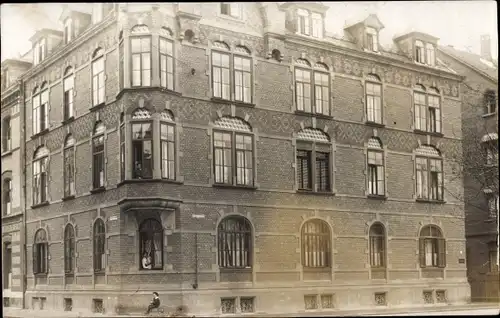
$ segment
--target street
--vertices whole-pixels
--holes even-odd
[[[468,309],[462,310],[440,311],[415,312],[396,314],[389,314],[392,316],[421,316],[434,315],[455,316],[455,315],[462,316],[467,316],[472,315],[470,316],[489,315],[499,315],[500,309],[488,308],[490,309]],[[368,316],[385,316],[388,314],[378,314],[376,315],[365,315]]]

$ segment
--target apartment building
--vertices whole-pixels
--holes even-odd
[[[465,78],[461,88],[463,98],[462,107],[463,161],[459,163],[464,175],[464,197],[466,218],[467,258],[468,277],[471,287],[471,296],[473,301],[499,301],[499,290],[500,282],[498,272],[498,235],[499,231],[498,216],[499,205],[498,200],[498,68],[497,63],[492,57],[490,36],[484,34],[481,38],[481,54],[475,54],[447,46],[439,47],[438,57]]]
[[[394,37],[394,49],[382,48],[377,37],[384,24],[374,14],[346,25],[342,38],[325,33],[324,20],[328,7],[318,3],[184,3],[138,4],[97,4],[92,14],[66,9],[60,19],[65,31],[42,29],[32,37],[35,65],[23,75],[24,104],[26,108],[26,229],[27,281],[26,302],[28,307],[101,312],[140,312],[155,290],[167,306],[185,305],[190,313],[207,314],[277,313],[441,303],[465,303],[470,296],[465,260],[464,203],[448,192],[463,193],[462,179],[449,159],[462,156],[460,76],[435,59],[438,38],[415,31]]]

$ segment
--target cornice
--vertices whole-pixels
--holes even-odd
[[[422,73],[452,80],[458,81],[462,81],[466,78],[463,76],[442,70],[438,70],[421,67],[410,61],[404,62],[381,55],[377,55],[376,58],[371,54],[365,52],[338,46],[333,43],[326,43],[317,41],[317,40],[305,38],[291,34],[287,34],[285,37],[285,42],[307,46],[323,50],[328,50],[337,53],[341,53],[353,57],[377,63],[380,63],[401,68],[415,72]]]
[[[442,50],[438,47],[438,50],[445,55],[451,58],[460,63],[465,65],[478,73],[484,77],[491,81],[495,84],[498,84],[498,79],[495,79],[490,76],[486,73],[470,64],[461,59],[458,58]],[[465,80],[466,77],[467,76],[463,76]]]
[[[61,47],[45,59],[40,63],[26,72],[21,76],[21,79],[25,80],[34,76],[43,70],[49,67],[55,62],[61,59],[68,54],[98,34],[102,32],[107,28],[117,22],[115,14],[110,15],[108,18],[100,23],[93,26],[84,31],[81,35],[74,40],[67,44],[62,44]]]
[[[155,208],[158,209],[169,209],[174,210],[179,208],[182,201],[173,199],[155,198],[129,198],[127,199],[121,200],[118,204],[123,212],[131,210],[148,208],[151,209]]]

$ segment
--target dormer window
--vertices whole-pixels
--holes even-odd
[[[316,13],[312,13],[311,17],[312,21],[312,36],[318,38],[322,38],[323,36],[323,22],[322,17],[321,15]]]
[[[73,28],[72,26],[73,20],[70,18],[69,18],[65,20],[64,25],[64,41],[66,44],[70,42],[72,39]]]
[[[425,54],[424,45],[421,41],[417,41],[415,42],[416,58],[416,62],[421,63],[425,63]]]
[[[304,35],[310,35],[316,38],[323,38],[323,18],[321,14],[317,13],[310,13],[309,11],[302,9],[297,9],[297,33]]]
[[[367,47],[370,51],[377,52],[378,52],[378,36],[377,31],[373,28],[369,27],[366,29],[367,43]]]
[[[435,52],[434,47],[432,44],[428,43],[426,45],[426,55],[427,65],[434,66],[435,64]]]
[[[231,2],[232,3],[221,3],[221,13],[222,15],[226,15],[234,18],[241,19],[241,7],[239,3],[235,3]]]
[[[305,10],[301,9],[298,9],[297,12],[298,19],[297,24],[297,29],[298,33],[305,35],[309,35],[310,33],[309,16],[309,12]]]
[[[47,39],[43,38],[36,43],[35,44],[33,49],[34,63],[36,65],[43,61],[45,57],[46,53],[46,40]]]

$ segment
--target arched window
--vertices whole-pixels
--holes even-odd
[[[274,60],[279,61],[281,62],[282,58],[282,56],[281,52],[277,49],[273,49],[271,53],[271,56]]]
[[[434,225],[427,225],[421,229],[420,233],[419,246],[420,265],[422,268],[429,267],[439,267],[443,268],[446,267],[446,242],[442,235],[440,228]]]
[[[40,133],[47,129],[48,129],[48,109],[49,95],[47,82],[44,82],[41,86],[39,90],[35,88],[32,99],[32,106],[33,114],[32,112],[33,128],[33,135]]]
[[[35,152],[33,160],[33,205],[41,204],[47,201],[48,187],[48,181],[47,168],[48,158],[49,152],[47,148],[40,146]]]
[[[220,118],[216,121],[213,134],[215,183],[222,184],[250,186],[254,186],[254,176],[253,137],[250,124],[238,118],[225,116]]]
[[[329,136],[321,130],[308,127],[303,129],[297,133],[296,158],[297,184],[297,190],[302,191],[330,192],[332,188],[331,179],[331,164],[330,160],[331,148]]]
[[[2,152],[6,152],[11,150],[12,148],[12,135],[11,118],[8,116],[2,120],[2,143],[3,147],[2,148]]]
[[[376,137],[371,137],[368,142],[368,151],[367,149],[368,156],[367,160],[368,166],[368,191],[369,195],[382,196],[385,194],[385,183],[384,160],[384,155],[381,141]]]
[[[168,110],[164,110],[160,115],[160,124],[161,162],[161,172],[162,178],[172,180],[176,180],[176,154],[175,131],[175,126],[174,117],[172,113]]]
[[[386,266],[385,261],[385,250],[386,252],[385,243],[385,231],[383,226],[379,223],[374,223],[370,228],[369,234],[370,254],[370,262],[371,268],[382,268]]]
[[[218,226],[218,250],[219,268],[252,268],[252,245],[251,241],[252,234],[250,222],[245,217],[239,216],[230,216],[223,219]]]
[[[105,102],[105,71],[104,54],[104,50],[100,48],[97,48],[92,56],[92,96],[93,106],[97,106]]]
[[[64,267],[66,275],[74,272],[75,261],[74,263],[75,255],[75,235],[74,228],[71,224],[67,224],[65,228],[64,235]]]
[[[172,39],[172,32],[170,29],[163,27],[160,32],[159,41],[160,68],[160,85],[165,88],[169,90],[174,90],[174,74],[175,70],[174,55],[174,47]]]
[[[34,242],[33,247],[33,274],[48,274],[48,245],[47,234],[44,229],[39,229],[35,234]]]
[[[65,69],[63,84],[64,95],[63,99],[64,107],[64,121],[74,117],[73,94],[74,96],[74,77],[73,68],[69,66]]]
[[[441,155],[438,149],[432,146],[423,145],[415,150],[417,194],[417,199],[441,201],[443,200],[443,164]]]
[[[10,215],[12,211],[12,180],[9,178],[5,178],[3,181],[2,191],[3,193],[2,195],[3,201],[2,208],[3,206],[4,215]]]
[[[98,218],[94,223],[93,232],[93,243],[94,265],[94,272],[104,272],[105,268],[105,244],[106,238],[105,225],[102,219]]]
[[[140,244],[140,251],[141,269],[163,269],[163,228],[160,222],[154,219],[147,219],[141,223],[139,230]]]
[[[436,88],[432,87],[427,90],[423,85],[418,84],[415,86],[414,95],[415,119],[415,129],[428,132],[441,133],[441,124],[440,101],[440,97],[439,92]]]
[[[301,233],[302,251],[302,266],[305,268],[325,268],[331,266],[331,239],[329,225],[325,222],[318,219],[312,219],[303,224]]]
[[[316,63],[314,70],[311,66],[311,63],[304,59],[297,59],[296,62],[297,66],[295,68],[295,98],[297,111],[302,112],[318,114],[329,116],[330,114],[330,75],[325,64],[321,63]]]
[[[137,25],[132,28],[130,40],[131,42],[131,58],[132,70],[131,83],[132,87],[149,86],[151,85],[152,66],[151,63],[151,36],[149,32],[149,28],[145,25]]]
[[[375,123],[382,124],[382,87],[380,79],[377,75],[373,74],[369,74],[366,78],[365,86],[366,92],[366,101],[367,121]]]
[[[149,179],[153,177],[153,124],[149,110],[142,108],[137,108],[132,115],[132,144],[133,158],[132,177],[135,179]]]
[[[69,197],[75,194],[75,140],[70,133],[66,138],[64,145],[63,153],[64,159],[64,169],[63,173],[64,175],[64,197]]]
[[[93,164],[93,188],[96,189],[104,188],[105,178],[105,138],[104,134],[106,129],[103,123],[99,121],[96,124],[94,128],[92,142]]]

